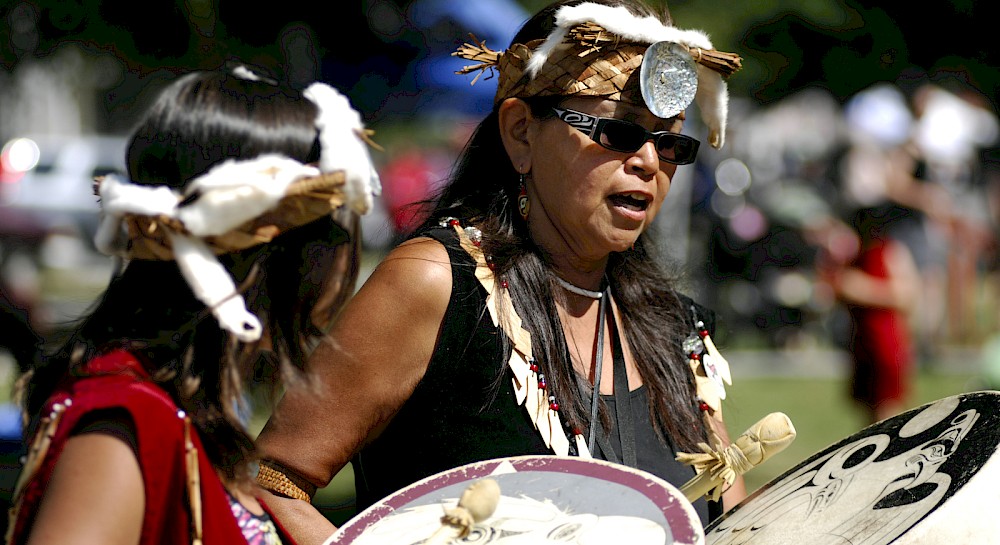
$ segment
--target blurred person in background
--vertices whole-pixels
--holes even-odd
[[[290,387],[258,438],[262,472],[275,496],[270,502],[302,543],[321,543],[333,529],[309,503],[317,488],[325,486],[350,461],[354,470],[358,511],[424,477],[472,462],[517,455],[550,454],[599,457],[650,472],[679,487],[695,473],[675,459],[678,452],[697,450],[697,443],[728,444],[718,385],[728,380],[725,362],[711,341],[715,315],[676,290],[676,275],[661,268],[652,226],[678,168],[694,162],[700,142],[682,133],[686,109],[697,99],[714,147],[723,146],[728,95],[724,78],[739,68],[739,56],[716,51],[703,33],[675,28],[665,8],[654,10],[639,1],[554,2],[529,19],[506,51],[491,51],[483,43],[462,45],[457,54],[479,65],[468,71],[497,69],[499,81],[493,110],[479,125],[421,227],[387,256],[343,311],[330,333],[335,342],[321,345],[311,356],[307,370],[330,391],[321,397]],[[746,496],[741,477],[717,501],[693,503],[704,524]]]
[[[107,175],[95,184],[104,214],[96,246],[127,261],[90,312],[69,334],[67,339],[18,382],[30,444],[10,511],[7,543],[185,544],[190,543],[294,543],[275,521],[253,485],[254,446],[243,419],[243,393],[249,386],[279,388],[280,377],[295,382],[295,367],[320,335],[345,294],[354,291],[350,269],[357,250],[350,237],[358,215],[370,208],[375,178],[357,114],[339,92],[320,82],[299,90],[278,84],[241,65],[232,69],[183,75],[163,91],[132,136],[127,155],[128,179]]]
[[[447,180],[452,166],[469,139],[472,124],[463,117],[448,120],[451,124],[443,136],[434,141],[429,139],[418,144],[410,140],[402,141],[389,151],[387,161],[379,170],[383,188],[382,200],[389,213],[394,233],[391,247],[405,241],[426,219],[426,203],[436,195]],[[424,119],[423,124],[443,122],[430,119]]]
[[[844,117],[848,128],[846,153],[840,162],[841,186],[844,191],[843,208],[846,222],[850,224],[852,211],[867,207],[882,207],[895,218],[886,228],[892,238],[906,245],[920,271],[922,286],[919,308],[912,313],[918,362],[932,359],[936,352],[935,344],[942,340],[942,323],[947,303],[944,266],[947,249],[948,227],[954,214],[951,197],[941,185],[927,178],[920,151],[913,143],[916,115],[903,89],[891,83],[878,83],[856,94],[845,104]]]
[[[844,115],[848,132],[847,151],[838,164],[844,195],[843,208],[886,206],[895,219],[887,226],[893,238],[906,244],[920,272],[922,286],[919,307],[911,316],[919,364],[933,363],[944,343],[964,343],[974,340],[977,327],[973,318],[978,269],[982,266],[986,251],[994,245],[994,221],[987,207],[985,184],[978,181],[981,159],[979,151],[996,139],[996,121],[983,106],[972,103],[937,84],[924,81],[905,88],[889,83],[878,83],[856,94],[845,104]]]
[[[914,128],[909,148],[916,159],[919,170],[917,176],[937,186],[938,192],[930,201],[937,211],[930,213],[934,227],[944,234],[944,250],[939,261],[946,302],[940,319],[941,339],[960,344],[979,342],[982,334],[978,293],[982,287],[981,272],[996,244],[997,217],[989,205],[989,191],[983,151],[995,147],[1000,131],[996,113],[988,104],[984,96],[953,76],[923,83],[911,93],[910,99],[915,116]]]
[[[915,372],[915,356],[909,315],[918,307],[921,294],[921,281],[913,256],[906,245],[892,237],[889,227],[898,216],[893,206],[882,206],[860,208],[853,217],[852,225],[858,238],[857,253],[851,257],[827,253],[819,262],[819,277],[849,310],[851,319],[849,346],[853,362],[851,382],[851,396],[864,407],[869,422],[874,423],[904,411]]]

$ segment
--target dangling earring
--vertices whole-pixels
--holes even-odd
[[[526,174],[520,174],[519,187],[519,191],[517,203],[519,212],[522,218],[526,221],[527,219],[530,207],[530,202],[527,194],[526,185]]]

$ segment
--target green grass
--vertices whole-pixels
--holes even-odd
[[[745,475],[748,492],[752,492],[764,484],[813,454],[867,426],[864,413],[850,398],[846,379],[811,378],[775,378],[741,379],[730,388],[723,409],[730,435],[734,438],[769,412],[783,412],[790,418],[796,430],[796,438],[785,450]],[[917,375],[907,407],[914,408],[929,402],[963,392],[985,389],[974,376],[962,374],[945,374],[923,371]]]
[[[865,416],[849,397],[847,379],[762,377],[739,380],[731,387],[723,408],[730,434],[733,439],[769,412],[783,412],[789,417],[796,429],[796,439],[784,451],[744,476],[750,493],[813,454],[865,427]],[[964,392],[984,389],[973,376],[966,374],[939,374],[924,370],[916,378],[908,407],[913,408],[938,399]],[[349,466],[326,488],[319,491],[315,500],[317,507],[335,524],[340,524],[353,514],[353,474]]]

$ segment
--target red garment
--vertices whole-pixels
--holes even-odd
[[[851,393],[855,399],[873,408],[885,401],[903,399],[907,393],[909,377],[913,362],[913,350],[907,317],[897,309],[850,305],[853,329],[851,348],[854,361],[854,373]],[[888,278],[890,274],[886,257],[888,246],[885,242],[876,242],[863,248],[853,265],[869,275],[880,278]]]
[[[390,214],[396,233],[407,233],[418,225],[424,219],[420,209],[413,207],[418,203],[430,198],[440,176],[438,170],[431,157],[429,151],[413,150],[405,151],[387,164],[379,171],[383,190],[382,197]]]
[[[64,382],[47,401],[43,414],[49,414],[60,406],[64,407],[51,443],[36,472],[26,486],[19,504],[18,519],[12,522],[13,534],[10,544],[23,543],[61,452],[80,418],[93,411],[111,409],[126,409],[134,420],[139,462],[143,476],[146,506],[140,545],[165,544],[191,544],[193,534],[187,484],[184,414],[165,391],[158,387],[136,359],[127,352],[117,351],[94,359],[85,366],[82,374]],[[193,425],[189,434],[198,454],[204,544],[247,544],[234,518],[222,483],[208,459]],[[294,543],[276,519],[275,524],[285,545]],[[270,511],[261,500],[265,510]]]

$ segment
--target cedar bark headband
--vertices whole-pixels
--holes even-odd
[[[505,51],[492,51],[482,42],[462,44],[452,55],[480,63],[465,67],[456,73],[463,74],[480,71],[473,82],[486,70],[498,72],[499,78],[495,104],[512,97],[525,98],[537,96],[592,96],[644,105],[655,115],[664,119],[676,116],[696,100],[709,132],[709,143],[716,148],[723,147],[728,105],[728,90],[724,79],[741,68],[741,57],[735,54],[717,51],[704,33],[696,30],[681,30],[664,24],[654,16],[638,17],[622,6],[612,7],[588,2],[560,8],[555,15],[555,26],[547,38],[523,44],[513,44]]]
[[[322,150],[318,168],[281,155],[267,154],[248,160],[227,160],[186,184],[183,192],[170,187],[137,184],[110,174],[95,180],[95,193],[101,198],[102,218],[94,243],[102,252],[130,259],[175,260],[197,298],[209,307],[221,326],[245,343],[259,340],[262,330],[258,318],[248,311],[228,272],[215,256],[269,242],[281,233],[323,217],[346,205],[360,215],[372,209],[374,196],[381,194],[380,180],[368,153],[368,133],[362,126],[360,115],[350,106],[348,99],[326,84],[313,83],[302,94],[318,106],[317,126]]]

